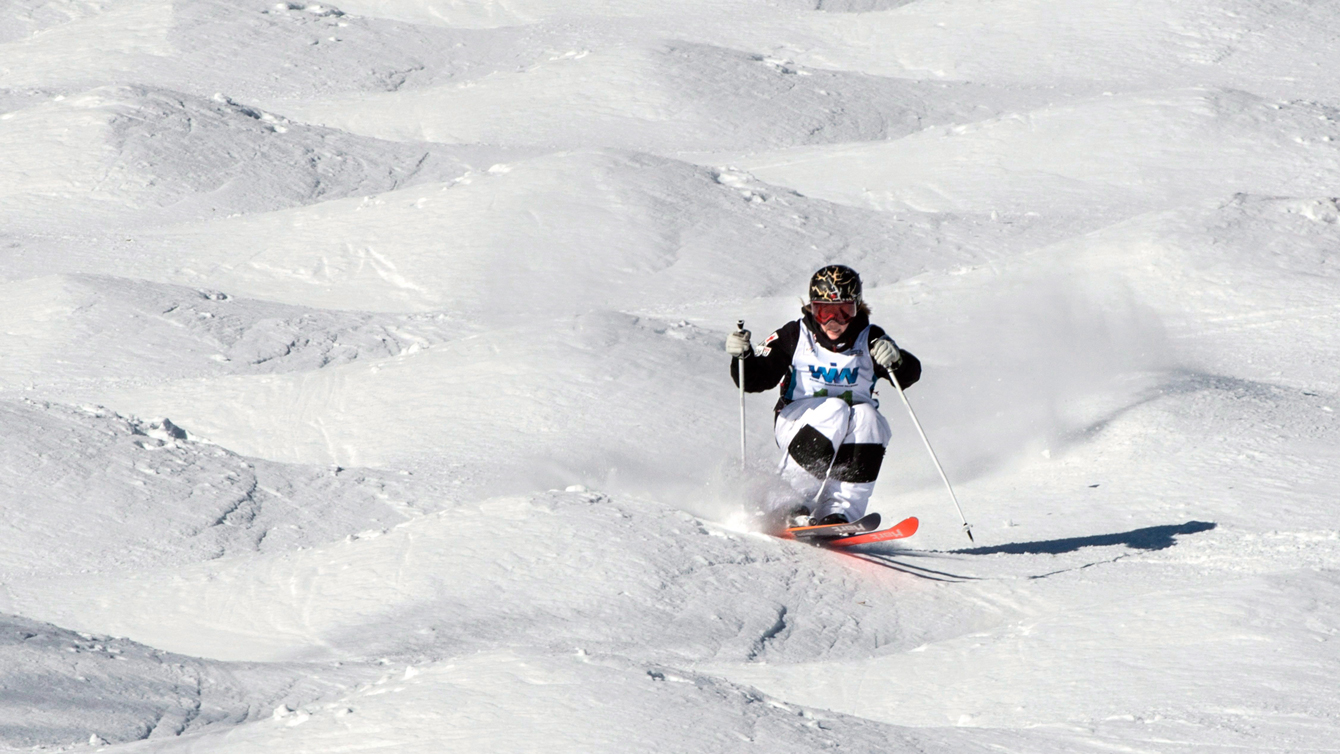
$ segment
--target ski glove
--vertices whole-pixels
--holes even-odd
[[[878,365],[891,372],[902,362],[902,353],[894,341],[887,337],[880,337],[872,342],[869,349],[871,357]]]
[[[730,333],[727,338],[725,348],[728,354],[736,358],[744,358],[753,354],[753,350],[751,342],[751,333],[747,329]]]

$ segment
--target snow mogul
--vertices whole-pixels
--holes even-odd
[[[738,388],[741,363],[745,372],[744,391],[759,393],[780,385],[781,396],[775,408],[774,434],[778,446],[786,451],[780,474],[797,496],[768,500],[764,514],[773,520],[784,517],[786,526],[830,525],[855,521],[864,516],[891,436],[889,425],[879,411],[873,391],[877,379],[895,377],[904,389],[919,380],[921,368],[918,358],[900,349],[882,328],[870,322],[870,309],[862,300],[862,282],[856,271],[844,265],[829,265],[815,272],[808,285],[808,303],[801,308],[801,317],[774,331],[755,352],[749,330],[740,330],[727,336],[726,351],[732,356],[731,375]]]

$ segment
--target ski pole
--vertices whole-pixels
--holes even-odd
[[[889,369],[889,378],[896,388],[907,410],[947,489],[963,524],[963,529],[971,541],[975,543],[970,525],[967,521],[954,491],[925,433],[910,404],[902,387],[893,371]]]
[[[743,355],[738,359],[737,372],[739,387],[740,436],[741,471],[746,470],[747,459],[746,452],[745,392],[745,359]],[[737,324],[737,332],[744,332],[744,320],[739,320]]]

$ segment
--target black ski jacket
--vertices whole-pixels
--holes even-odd
[[[744,389],[748,392],[763,392],[781,384],[781,396],[774,410],[779,411],[786,403],[785,398],[791,376],[792,359],[799,340],[801,322],[793,320],[776,331],[764,341],[762,349],[747,358]],[[829,339],[810,314],[806,311],[802,321],[822,347],[837,352],[844,352],[853,346],[856,338],[869,326],[872,341],[887,334],[878,325],[870,325],[868,315],[860,312],[836,341]],[[900,348],[902,360],[893,372],[904,389],[919,381],[921,373],[921,362],[911,353]],[[730,372],[735,385],[739,386],[738,359],[731,358]],[[875,363],[876,378],[889,379],[889,372]]]

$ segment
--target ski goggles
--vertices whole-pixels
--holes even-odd
[[[843,302],[829,302],[811,301],[810,310],[816,321],[821,324],[825,324],[831,321],[835,321],[839,324],[845,324],[855,317],[857,312],[857,305],[855,301]]]

